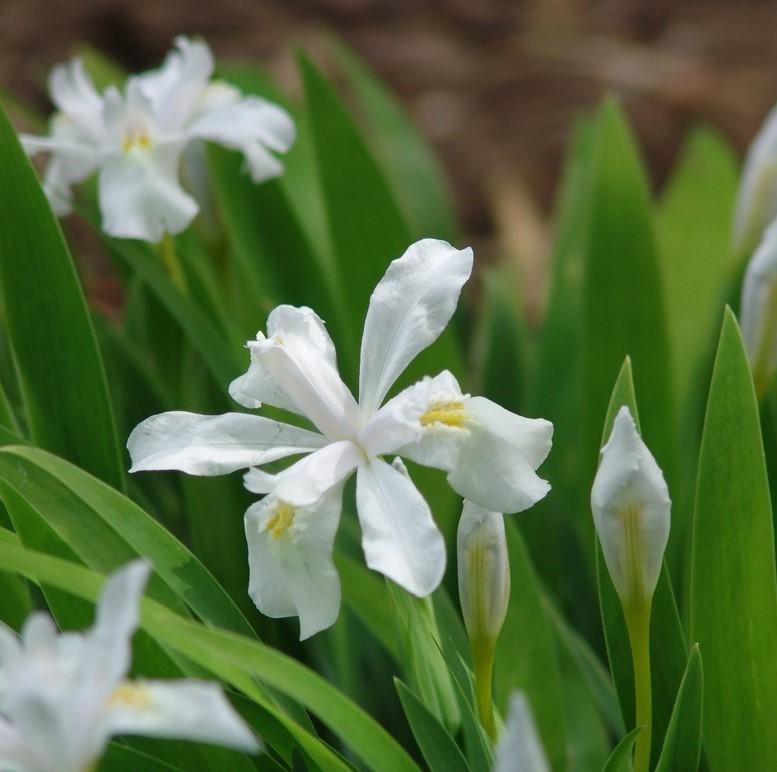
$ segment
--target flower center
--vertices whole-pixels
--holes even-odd
[[[147,707],[152,704],[152,700],[150,690],[145,686],[128,682],[124,682],[118,686],[111,696],[109,701],[113,705],[123,705],[136,708],[140,708]]]
[[[465,410],[463,401],[459,400],[455,401],[437,402],[432,404],[429,410],[420,417],[420,424],[425,427],[435,424],[440,424],[451,427],[460,428],[464,426],[467,420],[467,415]]]
[[[122,149],[125,153],[130,152],[135,149],[147,150],[151,148],[153,143],[149,134],[145,128],[135,127],[125,132],[122,144]]]
[[[280,500],[276,506],[273,514],[267,521],[265,525],[265,530],[267,530],[273,538],[279,539],[286,534],[294,522],[295,509],[289,504]]]

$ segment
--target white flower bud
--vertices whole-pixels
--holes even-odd
[[[751,364],[756,389],[760,396],[768,385],[777,367],[777,223],[773,223],[766,231],[762,240],[747,267],[743,283],[740,313],[741,330],[745,347]]]
[[[733,229],[733,245],[737,252],[749,253],[758,242],[767,226],[777,215],[777,107],[768,115],[760,131],[750,146],[746,159],[737,201]]]
[[[528,700],[521,691],[511,695],[505,728],[497,746],[493,772],[550,772],[550,766],[540,740]]]
[[[591,503],[595,525],[609,573],[625,608],[643,607],[649,604],[658,579],[669,534],[671,501],[663,475],[654,458],[640,436],[628,408],[623,406],[617,415],[610,438],[602,450],[601,462],[592,488]]]
[[[471,641],[492,644],[496,641],[504,621],[508,606],[510,591],[510,573],[503,515],[483,509],[465,499],[458,529],[457,542],[459,591],[461,606],[466,628]]]

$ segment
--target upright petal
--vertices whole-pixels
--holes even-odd
[[[356,496],[359,521],[362,529],[362,543],[367,564],[370,568],[379,571],[410,592],[420,597],[428,595],[438,587],[444,573],[446,557],[443,538],[433,519],[428,505],[401,465],[391,466],[377,457],[358,467]]]
[[[664,477],[654,458],[638,433],[635,423],[627,407],[622,407],[616,417],[610,438],[602,450],[602,456],[591,493],[591,503],[595,525],[607,566],[616,589],[624,605],[640,605],[650,600],[657,583],[669,534],[671,501]]]
[[[551,769],[542,745],[527,698],[523,693],[518,692],[511,695],[508,714],[503,733],[497,746],[494,767],[494,772],[550,772]]]
[[[340,609],[340,581],[331,556],[341,511],[342,485],[336,485],[310,506],[296,507],[271,494],[247,510],[245,520],[250,572],[249,593],[260,612],[274,618],[298,616],[300,620],[300,638],[305,639],[335,623]]]
[[[175,39],[175,49],[169,53],[159,69],[137,76],[133,80],[138,83],[151,103],[156,123],[163,132],[180,132],[193,115],[210,79],[214,65],[212,53],[206,43],[200,40],[192,40],[184,36],[180,36]]]
[[[80,131],[92,142],[98,144],[104,137],[104,127],[102,119],[103,100],[95,88],[80,58],[76,58],[67,63],[56,66],[52,71],[49,78],[49,90],[52,100],[60,112],[72,123],[78,126]]]
[[[256,96],[248,96],[233,102],[221,102],[201,113],[188,128],[187,136],[211,141],[244,153],[253,182],[258,183],[282,173],[282,164],[269,152],[286,153],[295,140],[295,125],[289,114],[276,104]]]
[[[175,469],[196,475],[218,475],[266,463],[292,455],[310,452],[325,445],[327,441],[317,433],[259,416],[237,413],[209,416],[179,411],[172,411],[150,417],[134,428],[128,439],[127,445],[132,461],[131,472]]]
[[[242,406],[251,409],[257,409],[266,404],[300,414],[300,409],[281,388],[271,373],[260,360],[259,353],[262,349],[262,344],[266,339],[265,335],[259,331],[256,341],[248,341],[246,345],[250,353],[250,363],[248,371],[244,374],[233,380],[229,387],[230,396]]]
[[[397,378],[417,354],[438,338],[453,314],[463,285],[472,271],[473,254],[470,247],[459,251],[446,242],[432,239],[424,239],[410,246],[402,257],[393,261],[372,294],[365,324],[361,348],[359,401],[364,414],[369,416],[374,413]]]
[[[245,484],[248,490],[262,494],[271,492],[281,499],[297,507],[310,506],[320,499],[323,494],[347,478],[359,464],[366,459],[360,447],[347,440],[330,443],[306,456],[278,474],[272,475],[257,469],[250,469],[244,477]]]
[[[281,305],[274,309],[268,317],[267,329],[268,337],[250,344],[259,364],[267,371],[279,390],[296,406],[296,412],[306,416],[324,434],[331,440],[354,439],[358,429],[358,408],[352,395],[340,377],[337,368],[334,347],[321,319],[311,309]]]
[[[193,680],[166,681],[140,680],[121,684],[109,700],[105,728],[110,735],[125,734],[196,741],[221,745],[255,753],[260,746],[252,731],[229,703],[219,685]]]
[[[158,144],[146,150],[132,150],[114,153],[103,162],[99,178],[99,201],[104,231],[114,237],[139,239],[153,243],[159,242],[165,233],[174,234],[181,232],[188,226],[198,211],[196,201],[182,189],[178,176],[178,167],[183,145],[178,142]]]

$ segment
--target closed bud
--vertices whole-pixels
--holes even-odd
[[[635,423],[627,407],[622,407],[616,417],[610,438],[602,450],[601,462],[592,488],[591,503],[595,526],[609,572],[616,590],[625,609],[648,608],[657,583],[669,534],[671,501],[663,475],[654,458],[638,433]]]
[[[468,634],[473,643],[494,644],[501,630],[508,606],[510,591],[510,574],[503,515],[483,509],[465,499],[458,530],[457,541],[459,593],[463,616]]]
[[[511,695],[505,727],[497,745],[493,772],[550,772],[551,768],[541,742],[528,700],[523,692],[516,692]]]

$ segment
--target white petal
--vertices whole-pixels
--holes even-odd
[[[652,596],[658,579],[669,534],[671,501],[663,475],[651,453],[640,437],[628,408],[622,407],[616,418],[610,438],[602,450],[602,456],[591,493],[591,503],[595,525],[609,571],[616,589],[625,603],[641,603]]]
[[[180,411],[172,411],[150,417],[137,426],[130,435],[127,445],[132,461],[131,472],[175,469],[196,475],[218,475],[265,463],[296,454],[309,452],[323,446],[327,441],[319,434],[263,417],[238,413],[229,413],[217,416],[207,416]]]
[[[285,394],[272,375],[261,362],[257,352],[261,349],[261,345],[257,346],[256,341],[249,341],[246,345],[250,353],[250,363],[248,371],[230,383],[229,392],[232,398],[241,405],[247,408],[256,409],[266,404],[284,409],[299,414],[300,408]],[[266,340],[265,336],[261,332],[256,336],[259,342]]]
[[[52,70],[49,80],[49,90],[52,100],[60,111],[69,121],[78,126],[82,133],[94,143],[98,143],[104,138],[104,125],[102,119],[103,102],[92,82],[81,60],[77,58],[65,64],[59,65]]]
[[[288,113],[277,105],[259,97],[249,96],[237,101],[218,105],[205,110],[197,117],[188,130],[188,136],[209,140],[244,153],[252,179],[257,183],[282,173],[282,166],[269,151],[286,152],[294,142],[295,126]]]
[[[748,250],[752,244],[757,242],[764,229],[777,215],[777,107],[770,112],[747,154],[736,206],[733,230],[734,246],[737,251]]]
[[[25,746],[17,730],[7,720],[0,716],[0,769],[4,772],[36,772],[36,763],[45,763],[35,757],[33,753]]]
[[[21,636],[23,646],[27,652],[32,653],[51,651],[55,648],[58,636],[58,630],[50,615],[45,612],[34,612],[27,619],[22,627]]]
[[[374,413],[397,378],[418,353],[428,346],[441,334],[454,312],[462,286],[468,279],[472,270],[473,254],[470,247],[459,251],[446,242],[432,239],[424,239],[410,246],[402,257],[393,261],[371,296],[361,346],[360,379],[360,404],[366,416]]]
[[[273,493],[279,498],[296,506],[300,507],[312,505],[326,492],[349,476],[357,466],[365,460],[364,452],[356,445],[348,440],[331,443],[315,451],[276,475],[270,475],[259,470],[249,470],[244,477],[245,484],[248,490],[257,493]]]
[[[155,144],[151,149],[115,153],[103,162],[99,178],[99,200],[103,221],[103,230],[111,236],[122,238],[134,238],[156,243],[160,241],[165,233],[174,234],[181,232],[188,226],[198,211],[196,201],[182,189],[178,177],[178,166],[183,145],[176,143]]]
[[[260,365],[269,373],[277,387],[296,408],[297,412],[307,417],[324,434],[332,440],[353,439],[357,430],[358,408],[353,397],[337,371],[334,347],[321,319],[311,309],[281,305],[269,314],[267,327],[268,337],[250,344]]]
[[[362,542],[367,565],[383,574],[413,594],[423,597],[434,591],[441,581],[445,567],[445,548],[442,536],[433,519],[428,505],[408,476],[378,458],[359,466],[357,474],[357,509],[363,535]]]
[[[157,70],[133,78],[140,86],[151,103],[156,122],[162,130],[168,132],[181,130],[193,114],[206,88],[213,70],[213,56],[207,44],[199,40],[195,41],[180,35],[175,41],[175,49],[169,53],[161,67]]]
[[[742,336],[752,367],[766,367],[765,375],[768,380],[777,367],[777,337],[768,325],[773,324],[772,315],[772,308],[777,301],[777,221],[767,229],[756,251],[748,264],[743,281],[740,316]],[[771,334],[775,341],[769,349],[764,349],[766,337]],[[759,357],[765,357],[764,363],[759,361]]]
[[[165,681],[139,680],[122,684],[114,693],[110,701],[106,721],[109,734],[126,734],[197,741],[221,745],[252,752],[260,748],[253,733],[227,700],[221,688],[216,684],[193,680]]]
[[[260,612],[274,618],[300,616],[300,638],[304,639],[334,624],[340,609],[340,581],[332,559],[332,550],[341,511],[342,485],[336,485],[311,506],[294,507],[272,495],[251,506],[246,513],[245,526],[248,544],[250,573],[249,593]],[[281,507],[285,507],[285,520],[278,517]]]
[[[528,701],[523,693],[518,692],[511,695],[505,728],[496,748],[494,772],[550,772],[551,768],[544,752]]]
[[[18,637],[14,631],[4,623],[0,621],[0,669],[9,667],[13,660],[21,654],[21,645]]]
[[[398,449],[422,439],[422,428],[419,419],[428,406],[428,385],[423,382],[407,388],[390,400],[373,415],[359,434],[360,443],[369,457],[394,453]]]

